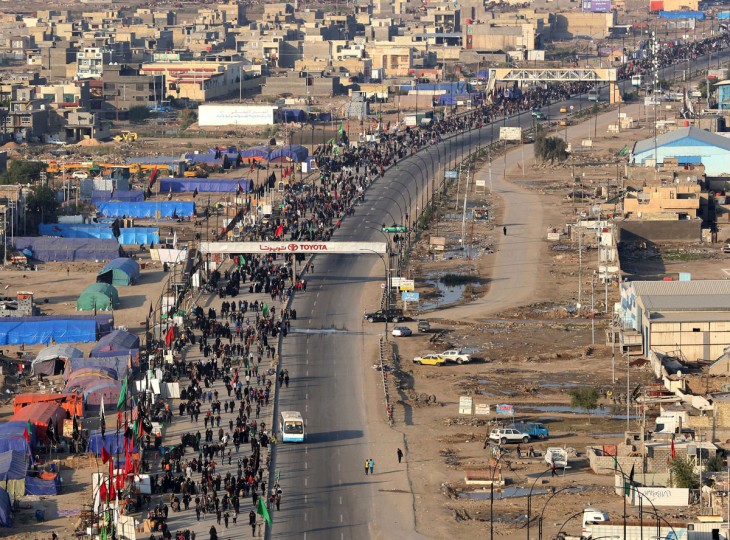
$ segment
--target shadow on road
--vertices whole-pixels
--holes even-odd
[[[360,430],[338,430],[336,431],[332,431],[316,433],[307,433],[306,440],[308,444],[322,443],[347,440],[352,439],[358,439],[363,437],[363,432]]]

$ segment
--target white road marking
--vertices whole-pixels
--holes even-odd
[[[304,463],[305,467],[305,470],[309,469],[308,468],[308,463],[306,462]]]
[[[343,523],[343,516],[344,515],[340,514],[340,522]]]
[[[305,477],[305,481],[304,482],[306,488],[308,484],[308,477]]]
[[[305,393],[305,399],[308,399],[308,393]]]
[[[307,514],[305,511],[304,517],[304,521],[307,521]]]
[[[308,412],[308,404],[305,404],[305,412]]]
[[[309,447],[305,446],[305,454],[309,453],[308,452],[308,448]]]
[[[306,370],[306,376],[309,377],[309,372],[310,371]]]
[[[338,471],[340,471],[340,465],[338,462],[337,469],[338,467]]]
[[[341,495],[339,498],[339,502],[342,506],[343,501]]]

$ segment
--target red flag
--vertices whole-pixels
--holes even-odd
[[[24,430],[23,435],[24,439],[29,443],[30,443],[30,437],[29,432],[27,426]]]
[[[283,224],[280,224],[277,228],[275,232],[275,236],[278,237],[282,236],[283,234]]]
[[[171,347],[172,342],[174,338],[174,326],[170,326],[167,332],[165,337],[165,341],[168,347]]]
[[[102,451],[101,455],[103,464],[106,464],[112,457],[110,453],[108,452],[104,446],[102,446]]]
[[[151,188],[154,184],[158,173],[158,169],[156,165],[150,176],[149,183],[149,187]]]
[[[671,458],[674,459],[676,458],[676,454],[674,441],[674,437],[672,437],[671,442]]]
[[[100,487],[99,490],[100,500],[103,502],[109,502],[108,493],[106,482],[103,482]]]

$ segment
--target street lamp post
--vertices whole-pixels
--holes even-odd
[[[549,472],[553,472],[551,468],[547,469],[538,475],[533,482],[528,494],[527,503],[527,540],[530,540],[531,519],[532,501],[531,503],[532,493],[537,482],[539,480],[546,474]]]

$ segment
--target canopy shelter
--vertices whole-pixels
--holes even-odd
[[[120,246],[117,239],[78,238],[19,237],[15,237],[12,241],[13,247],[17,250],[22,252],[28,257],[44,262],[52,262],[57,261],[66,262],[90,260],[95,261],[107,261],[119,257],[120,251]],[[122,204],[120,203],[106,203],[110,204]]]
[[[261,146],[251,147],[251,148],[239,151],[242,161],[250,162],[253,161],[268,161],[271,151],[269,148]]]
[[[117,329],[102,337],[92,349],[89,356],[96,356],[96,353],[107,351],[123,351],[140,348],[140,341],[139,337],[125,330]]]
[[[87,417],[89,412],[97,413],[100,407],[102,396],[105,403],[117,404],[123,383],[107,376],[97,376],[95,377],[81,377],[69,380],[65,392],[81,394],[85,398]]]
[[[78,299],[76,307],[78,311],[109,311],[119,306],[119,297],[117,289],[108,283],[93,283],[83,290]]]
[[[159,229],[152,227],[123,227],[118,230],[118,236],[115,236],[115,231],[111,223],[97,223],[93,224],[40,224],[39,228],[39,232],[46,236],[53,237],[79,239],[105,239],[116,240],[119,244],[126,245],[137,245],[153,243],[159,243]]]
[[[269,156],[269,162],[293,162],[300,163],[305,161],[309,152],[307,148],[301,145],[290,145],[274,149]]]
[[[183,179],[171,178],[164,178],[160,180],[160,188],[161,192],[186,193],[224,193],[247,193],[253,191],[253,182],[251,179],[221,178],[187,178]]]
[[[130,258],[120,257],[109,262],[97,275],[97,282],[107,283],[116,287],[132,285],[138,281],[140,277],[140,268],[137,262]]]
[[[26,495],[46,496],[52,496],[60,494],[60,480],[58,474],[46,471],[40,472],[35,476],[35,472],[30,472],[30,470],[25,479],[25,483]]]
[[[144,193],[140,190],[113,190],[109,191],[103,190],[92,190],[91,203],[94,204],[101,202],[108,202],[112,201],[123,202],[139,202],[144,201]]]
[[[67,381],[76,373],[84,369],[92,369],[101,368],[115,371],[117,380],[123,379],[127,374],[132,363],[132,359],[127,355],[121,355],[98,358],[81,358],[71,359],[66,362],[66,366],[64,372],[64,379]]]
[[[9,421],[4,423],[0,424],[0,452],[4,452],[10,450],[14,450],[20,452],[24,455],[31,451],[35,448],[36,442],[35,430],[24,421]],[[30,443],[25,437],[26,432],[30,439]]]
[[[0,527],[7,527],[9,528],[13,526],[12,517],[12,509],[10,495],[4,489],[0,488]]]
[[[110,217],[147,218],[170,218],[174,219],[186,217],[194,217],[195,213],[195,203],[184,201],[146,201],[142,202],[106,202],[97,204],[98,211],[101,216]],[[104,260],[110,260],[117,257],[112,257]]]
[[[76,348],[66,344],[55,344],[40,351],[32,363],[31,368],[32,374],[37,376],[41,374],[49,376],[55,375],[61,373],[64,369],[67,360],[73,358],[79,358],[83,357],[83,352]]]
[[[26,495],[26,485],[25,481],[26,477],[27,463],[25,454],[12,450],[0,453],[0,487],[6,491],[13,499],[17,499]]]
[[[28,422],[32,423],[35,429],[37,439],[46,442],[51,442],[60,441],[63,431],[63,420],[67,418],[67,413],[60,405],[50,402],[43,403],[35,403],[21,409],[14,414],[12,421]]]
[[[100,456],[102,452],[102,445],[110,454],[115,455],[119,454],[120,459],[124,457],[124,438],[123,433],[119,433],[115,432],[111,433],[109,431],[105,432],[103,439],[99,430],[90,433],[87,449],[87,452]],[[134,446],[132,453],[138,453],[138,448]]]

